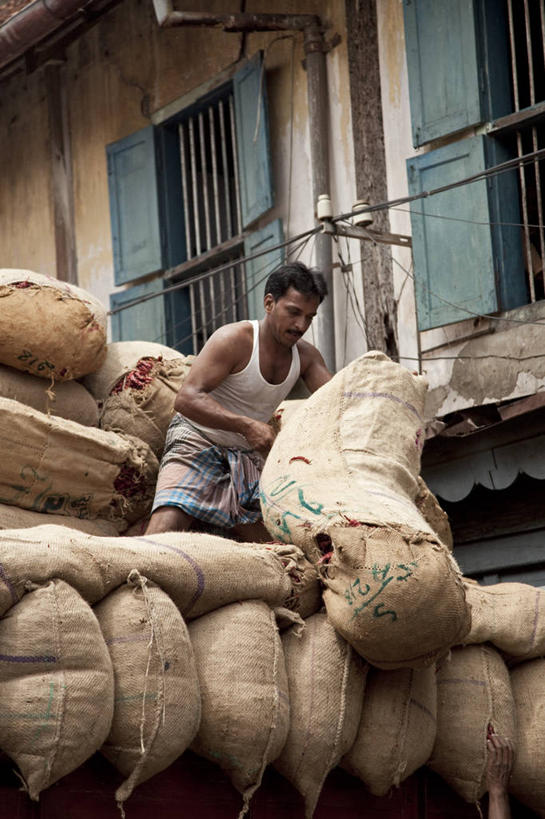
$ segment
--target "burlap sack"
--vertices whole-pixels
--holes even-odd
[[[465,581],[466,597],[472,609],[472,626],[463,643],[470,644],[491,642],[506,655],[509,661],[520,661],[545,655],[545,591],[527,584],[510,582],[482,586],[472,582]]]
[[[95,612],[112,660],[115,686],[114,714],[110,732],[101,751],[127,779],[117,790],[116,799],[120,804],[129,797],[136,785],[168,767],[190,744],[197,732],[200,720],[200,692],[193,652],[186,625],[176,606],[164,592],[134,570],[129,576],[129,582],[111,593],[95,607]]]
[[[513,696],[508,671],[498,652],[490,645],[454,647],[449,661],[445,661],[437,670],[437,688],[438,698],[436,739],[432,755],[428,764],[436,772],[467,802],[476,802],[486,792],[487,740],[488,724],[492,725],[496,733],[511,738],[515,736],[515,716]]]
[[[428,761],[434,745],[436,732],[437,690],[434,667],[416,670],[404,669],[393,671],[383,671],[371,668],[367,679],[361,719],[355,742],[342,761],[342,766],[363,781],[371,793],[377,796],[384,796]]]
[[[104,361],[99,369],[85,377],[83,381],[85,386],[98,402],[104,402],[110,395],[115,386],[122,383],[128,376],[128,381],[148,380],[142,377],[143,374],[135,373],[137,379],[129,377],[136,368],[141,360],[146,359],[161,360],[165,362],[174,360],[191,361],[193,356],[184,356],[173,348],[158,343],[145,341],[121,341],[108,344]]]
[[[157,456],[161,455],[167,430],[174,411],[174,400],[188,373],[194,356],[185,357],[173,349],[152,343],[138,342],[119,342],[109,345],[106,362],[96,376],[90,376],[89,381],[101,396],[102,406],[100,420],[100,428],[136,436],[147,443]],[[109,388],[107,394],[103,395],[105,385]]]
[[[453,537],[447,513],[443,510],[436,498],[427,486],[423,479],[419,476],[418,481],[418,492],[415,499],[415,503],[418,509],[431,528],[436,534],[441,542],[452,552],[453,546]]]
[[[188,625],[194,651],[202,695],[202,715],[200,727],[192,748],[198,754],[220,765],[243,796],[243,805],[239,818],[245,815],[252,795],[259,786],[267,764],[278,757],[286,740],[289,727],[289,694],[284,658],[273,611],[264,602],[256,600],[233,604],[205,615]]]
[[[0,530],[11,529],[20,529],[52,524],[103,537],[114,537],[119,535],[119,530],[113,522],[99,519],[87,520],[59,515],[40,513],[14,506],[0,504]]]
[[[50,385],[45,380],[9,367],[0,365],[0,397],[12,399],[27,405],[41,412],[72,420],[83,425],[97,427],[99,418],[98,405],[90,393],[79,382],[71,381]]]
[[[453,645],[462,642],[470,626],[470,610],[466,603],[461,575],[447,548],[427,535],[385,527],[360,526],[351,528],[337,529],[332,533],[334,550],[329,563],[322,564],[326,587],[323,596],[329,618],[334,626],[368,662],[385,670],[406,667],[417,668],[431,665]]]
[[[17,269],[0,269],[0,359],[2,363],[44,378],[60,381],[78,378],[96,370],[101,366],[106,354],[106,311],[100,302],[88,292],[62,281],[30,271]]]
[[[277,434],[280,430],[285,428],[290,419],[298,409],[304,405],[307,399],[289,399],[282,402],[277,408],[269,422]]]
[[[545,817],[545,745],[544,741],[545,731],[545,659],[542,658],[523,663],[511,672],[511,681],[517,722],[515,759],[508,790],[521,802],[529,807],[541,817]]]
[[[453,644],[460,642],[469,627],[469,614],[458,568],[416,505],[424,424],[422,418],[426,381],[388,359],[383,353],[371,352],[351,363],[304,402],[277,436],[264,467],[261,482],[261,502],[265,525],[274,536],[300,545],[312,561],[323,566],[326,588],[324,599],[331,622],[366,660],[384,669],[431,664]]]
[[[31,798],[37,800],[41,791],[80,765],[102,745],[109,731],[113,713],[113,674],[109,654],[94,614],[77,592],[61,580],[56,579],[30,592],[0,620],[0,642],[2,653],[0,665],[0,687],[2,702],[0,710],[0,749],[10,756],[18,766]]]
[[[379,352],[371,352],[352,362],[306,400],[276,437],[263,469],[261,481],[261,503],[265,524],[274,537],[301,546],[314,562],[323,557],[315,535],[331,534],[334,529],[354,522],[407,527],[434,536],[434,532],[413,503],[417,494],[423,433],[422,409],[427,386],[423,377],[414,375]]]
[[[282,642],[288,678],[290,705],[290,728],[284,748],[274,765],[301,793],[305,801],[305,814],[308,819],[312,817],[326,777],[352,745],[355,739],[361,713],[367,667],[330,625],[325,614],[318,613],[307,619],[302,633],[295,626],[283,635]]]
[[[131,570],[135,569],[161,587],[173,601],[186,619],[196,617],[237,600],[260,598],[274,607],[292,605],[294,594],[293,574],[297,575],[300,550],[283,544],[277,551],[274,546],[253,548],[218,537],[189,532],[164,534],[137,538],[101,538],[56,526],[42,526],[29,529],[0,531],[0,615],[22,596],[27,579],[41,584],[54,577],[60,577],[77,589],[88,603],[96,603],[112,590],[124,583]]]
[[[71,421],[46,415],[9,399],[0,398],[0,439],[6,443],[5,455],[0,463],[0,502],[40,512],[53,513],[82,518],[98,518],[129,523],[143,516],[149,509],[153,499],[159,462],[145,443],[133,438],[86,427]]]

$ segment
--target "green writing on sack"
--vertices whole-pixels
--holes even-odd
[[[349,606],[353,607],[352,620],[366,610],[375,618],[390,616],[392,623],[398,619],[396,611],[390,608],[386,608],[387,603],[378,599],[389,584],[403,582],[413,575],[413,569],[419,566],[417,562],[413,561],[407,564],[388,564],[380,568],[376,563],[372,568],[370,573],[369,582],[362,582],[359,577],[354,580],[345,591],[344,595]]]

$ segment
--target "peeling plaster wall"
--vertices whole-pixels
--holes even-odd
[[[126,0],[68,48],[65,68],[74,175],[76,246],[79,283],[107,304],[114,285],[105,146],[149,124],[154,113],[194,90],[243,57],[265,48],[274,183],[276,194],[276,206],[256,227],[278,217],[283,218],[285,235],[292,236],[314,225],[308,122],[307,83],[303,65],[303,34],[296,32],[294,38],[279,39],[280,33],[230,34],[214,29],[158,29],[151,0]],[[0,86],[2,120],[16,123],[0,134],[0,155],[6,184],[0,194],[4,230],[0,236],[0,250],[4,266],[24,266],[54,274],[55,254],[50,196],[47,115],[40,70],[24,78],[19,74],[10,82],[8,96]],[[320,14],[328,29],[328,37],[338,31],[343,41],[327,56],[330,99],[331,189],[334,211],[350,210],[356,197],[345,27],[344,4],[335,0],[285,0],[274,5],[275,13],[304,12]],[[343,279],[335,270],[336,325],[339,367],[366,350],[361,328],[361,278],[356,269],[352,289],[359,301],[358,309],[352,311]],[[194,0],[191,10],[234,11],[240,8],[238,0]],[[271,12],[270,1],[246,0],[246,12]],[[300,258],[313,264],[312,239]],[[358,243],[352,243],[353,258],[358,258]],[[294,148],[290,163],[290,143]]]
[[[402,248],[392,248],[396,295],[398,302],[398,329],[401,361],[412,369],[416,364],[420,348],[422,352],[422,371],[427,376],[430,388],[427,405],[427,416],[442,415],[455,410],[521,396],[545,389],[545,328],[486,319],[471,319],[418,334],[410,251]],[[388,199],[408,196],[406,160],[425,149],[415,150],[412,145],[410,111],[402,0],[377,0],[380,66],[388,190]],[[411,234],[409,205],[390,210],[391,230],[396,233]],[[503,315],[521,322],[545,318],[545,302],[539,302]]]

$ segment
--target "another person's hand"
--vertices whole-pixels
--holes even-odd
[[[487,737],[488,759],[486,774],[486,781],[489,794],[489,819],[506,819],[510,816],[509,801],[507,789],[514,759],[514,750],[512,741],[491,731]]]
[[[244,430],[244,434],[248,442],[252,448],[262,453],[268,453],[274,441],[276,434],[272,427],[269,424],[255,420],[249,420],[248,424]]]

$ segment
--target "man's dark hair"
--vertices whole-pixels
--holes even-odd
[[[298,261],[294,261],[283,265],[271,274],[267,280],[265,287],[265,295],[270,293],[273,297],[275,302],[280,298],[285,295],[290,287],[307,296],[318,296],[320,304],[328,292],[326,283],[322,273]]]

